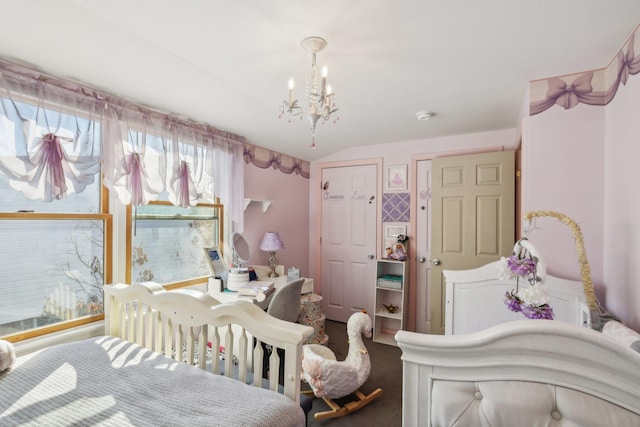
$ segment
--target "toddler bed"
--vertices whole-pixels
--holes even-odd
[[[0,374],[0,425],[55,425],[172,426],[196,425],[263,426],[305,426],[305,416],[299,404],[302,343],[313,332],[312,328],[275,319],[253,304],[243,301],[221,304],[211,296],[192,290],[166,291],[157,284],[148,283],[136,285],[105,285],[105,335],[77,342],[53,346],[19,359],[15,367]],[[285,350],[284,387],[277,384],[278,372],[271,373],[272,380],[262,380],[263,349],[261,345],[254,345],[254,340]],[[279,369],[278,351],[273,351],[269,365]],[[224,349],[225,357],[219,357],[218,349]]]

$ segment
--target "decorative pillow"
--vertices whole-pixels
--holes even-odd
[[[640,334],[632,329],[615,320],[609,320],[603,327],[602,333],[615,339],[624,345],[629,347],[638,352],[640,352]]]
[[[8,369],[12,368],[15,363],[16,359],[15,349],[13,344],[10,341],[0,340],[0,373]]]

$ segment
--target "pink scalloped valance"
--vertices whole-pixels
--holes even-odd
[[[250,144],[244,143],[244,159],[247,164],[251,163],[259,168],[266,169],[270,168],[277,169],[286,174],[290,174],[294,173],[308,179],[310,175],[310,166],[309,162],[305,161],[264,148]]]

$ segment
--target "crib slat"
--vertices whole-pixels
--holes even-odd
[[[208,334],[208,325],[202,325],[198,338],[199,345],[198,350],[198,364],[199,368],[206,370],[207,340]],[[216,356],[212,351],[212,357]]]
[[[256,344],[253,350],[253,385],[257,387],[261,387],[262,377],[263,364],[264,360],[264,353],[262,343],[260,340],[256,340]]]
[[[273,346],[269,360],[269,389],[276,391],[278,390],[278,382],[280,374],[280,360],[277,349],[277,348]]]
[[[164,338],[162,346],[162,353],[168,357],[172,357],[171,351],[173,344],[173,331],[172,322],[170,318],[166,317],[165,316],[163,324],[165,337]]]
[[[173,350],[174,359],[177,361],[182,361],[182,356],[184,340],[184,336],[183,332],[182,327],[179,323],[176,323],[174,328],[175,332]]]
[[[220,337],[218,327],[212,327],[213,331],[210,338],[212,351],[211,372],[218,374],[220,373],[220,359],[219,355],[220,341]]]
[[[135,305],[135,316],[134,320],[135,324],[135,342],[139,345],[144,346],[144,339],[143,335],[144,329],[144,309],[143,305],[141,301],[137,301]]]
[[[194,345],[195,341],[194,332],[192,327],[189,327],[187,336],[186,340],[187,352],[187,363],[190,365],[194,365],[194,353],[195,355],[194,349]]]
[[[248,339],[246,330],[243,328],[240,335],[239,340],[239,348],[237,353],[239,361],[238,370],[239,374],[238,379],[244,383],[246,383],[247,371],[248,366],[247,355]],[[228,327],[231,328],[231,326]]]
[[[234,352],[234,334],[231,326],[226,327],[225,340],[225,370],[224,375],[228,377],[232,377],[232,373],[233,367],[232,365]]]

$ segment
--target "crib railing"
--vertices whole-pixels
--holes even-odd
[[[105,334],[118,337],[135,343],[141,346],[208,371],[283,393],[295,401],[299,402],[302,343],[314,330],[310,327],[279,320],[269,315],[257,306],[245,301],[222,304],[211,296],[195,290],[177,290],[167,291],[156,283],[105,285]],[[284,350],[284,383],[281,390],[278,383],[281,365],[278,351],[272,351],[269,361],[271,369],[268,380],[263,379],[264,350],[261,343]]]

